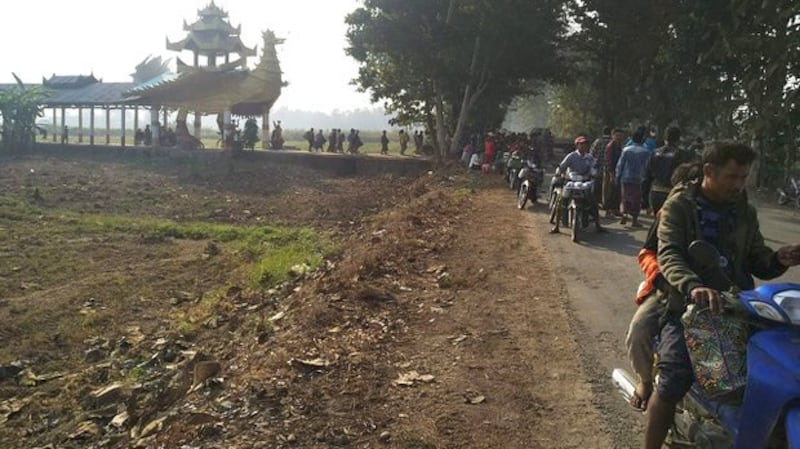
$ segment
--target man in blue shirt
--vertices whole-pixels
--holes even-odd
[[[638,218],[641,211],[642,201],[642,184],[645,178],[646,168],[651,152],[643,144],[645,138],[644,129],[640,128],[632,136],[633,144],[624,148],[617,165],[615,172],[617,184],[621,186],[622,195],[621,208],[622,215],[621,224],[625,225],[627,221],[627,215],[631,215],[632,221],[631,227],[641,227]]]

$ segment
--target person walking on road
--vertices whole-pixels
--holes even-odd
[[[400,130],[398,138],[400,146],[400,155],[404,155],[408,145],[410,139],[408,135],[404,130]]]
[[[381,149],[380,153],[384,155],[388,154],[389,149],[388,147],[389,143],[389,139],[385,130],[383,130],[382,133],[380,140],[381,144]]]
[[[306,139],[308,143],[308,152],[311,152],[314,146],[314,141],[315,137],[314,128],[312,128],[304,134],[305,141]]]
[[[617,164],[615,172],[617,185],[621,186],[622,199],[621,206],[622,217],[621,224],[626,225],[628,214],[632,219],[631,227],[642,227],[638,220],[642,205],[642,185],[644,180],[646,165],[651,155],[650,151],[643,145],[645,138],[645,128],[639,128],[632,136],[632,144],[624,149]]]
[[[323,148],[326,141],[324,134],[322,129],[319,129],[314,139],[313,144],[313,148],[315,152],[321,152]]]
[[[612,138],[606,147],[603,157],[601,160],[604,167],[603,180],[603,205],[606,212],[606,217],[617,216],[621,216],[619,211],[621,198],[620,187],[616,182],[616,167],[622,152],[622,144],[624,137],[624,131],[620,129],[615,129],[612,134]]]
[[[644,190],[649,192],[649,204],[655,215],[660,210],[673,186],[671,181],[675,168],[684,163],[694,160],[693,154],[679,147],[681,133],[679,128],[675,127],[671,127],[667,129],[666,145],[657,149],[652,157],[648,161],[645,171]]]
[[[604,127],[602,136],[595,139],[590,148],[590,154],[594,157],[595,161],[603,161],[605,157],[605,151],[612,138],[612,127]],[[602,200],[603,198],[603,188],[595,188],[595,194],[596,202],[604,208],[605,205]],[[598,179],[602,181],[604,178],[605,168],[605,164],[601,163],[597,163],[597,168],[598,172],[597,175]]]

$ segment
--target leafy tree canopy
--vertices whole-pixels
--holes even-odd
[[[371,93],[373,101],[385,101],[389,109],[397,113],[400,123],[433,123],[432,113],[437,112],[436,125],[440,135],[453,136],[454,146],[466,127],[479,128],[499,126],[505,114],[495,112],[506,109],[514,97],[526,92],[527,80],[555,80],[561,72],[557,44],[565,29],[564,0],[527,1],[521,0],[366,0],[362,6],[347,16],[349,46],[346,52],[360,63],[359,74],[355,81],[359,88]],[[492,112],[485,117],[481,111]]]

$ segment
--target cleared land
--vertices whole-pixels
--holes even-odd
[[[538,236],[523,225],[508,192],[497,186],[500,179],[465,176],[459,171],[410,179],[393,177],[335,178],[302,168],[229,161],[222,167],[199,162],[134,159],[106,162],[76,158],[26,157],[0,160],[0,400],[0,447],[62,447],[321,448],[325,447],[466,448],[607,448],[613,445],[596,408],[565,307],[566,293]]]

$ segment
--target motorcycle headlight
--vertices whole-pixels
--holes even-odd
[[[786,290],[773,295],[773,301],[782,308],[793,324],[797,324],[800,325],[800,290]]]
[[[773,321],[781,322],[785,322],[785,319],[776,308],[769,304],[764,302],[758,301],[749,301],[749,305],[757,312],[757,314],[763,318]]]

